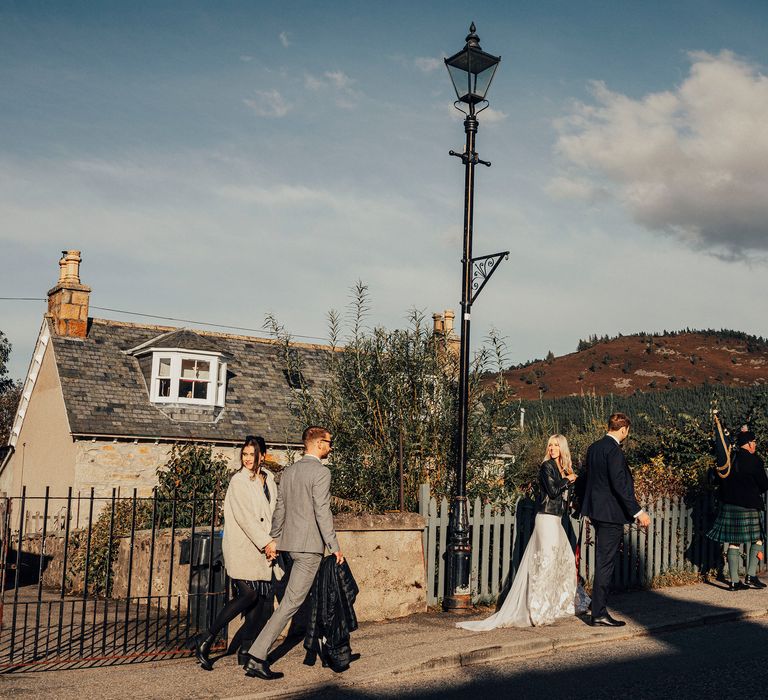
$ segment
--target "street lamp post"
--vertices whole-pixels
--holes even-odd
[[[458,98],[454,105],[467,116],[464,122],[466,141],[464,153],[460,153],[450,150],[449,155],[460,158],[465,167],[464,232],[463,242],[460,354],[458,405],[458,420],[456,480],[449,525],[448,558],[449,569],[448,590],[444,600],[444,608],[448,610],[463,609],[471,606],[469,581],[471,549],[466,491],[467,471],[468,396],[470,355],[470,322],[472,305],[490,277],[504,258],[508,256],[508,251],[476,258],[472,257],[474,182],[474,171],[477,164],[491,166],[490,162],[481,160],[475,150],[475,138],[478,127],[477,114],[488,106],[485,97],[501,58],[482,51],[473,22],[464,49],[444,60]]]

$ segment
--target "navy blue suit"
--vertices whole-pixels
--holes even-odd
[[[624,524],[633,522],[635,515],[642,509],[635,497],[633,479],[621,447],[615,439],[608,434],[588,447],[586,462],[587,466],[586,485],[582,508],[582,514],[590,518],[596,533],[596,552],[592,602],[592,617],[601,617],[605,615],[609,587],[612,579],[616,556],[622,536]]]

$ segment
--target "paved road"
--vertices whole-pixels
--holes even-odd
[[[625,699],[645,700],[730,697],[735,698],[759,698],[768,696],[768,618],[681,630],[656,637],[647,637],[610,644],[585,647],[528,659],[518,659],[499,666],[492,664],[424,674],[409,678],[397,678],[372,686],[349,689],[334,688],[314,691],[311,697],[360,698],[432,698],[436,700],[504,697],[607,700]]]

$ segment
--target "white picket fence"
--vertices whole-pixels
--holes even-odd
[[[645,508],[651,517],[651,524],[647,531],[632,525],[625,526],[623,540],[614,574],[614,589],[628,589],[647,586],[659,575],[673,571],[708,571],[721,565],[722,558],[721,547],[704,536],[714,518],[716,505],[711,494],[705,494],[689,503],[681,498],[663,498]],[[470,588],[473,602],[492,602],[511,584],[533,528],[535,513],[534,503],[529,499],[519,499],[513,509],[497,509],[476,499],[469,509],[471,540]],[[444,597],[446,582],[446,553],[450,504],[444,497],[439,504],[431,495],[428,484],[420,488],[419,513],[427,519],[423,537],[426,568],[427,602],[435,606]],[[591,580],[594,563],[594,529],[586,522],[582,536],[579,572],[586,582]],[[579,532],[580,521],[567,517],[563,525],[575,544]]]

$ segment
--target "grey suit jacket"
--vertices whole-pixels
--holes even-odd
[[[276,505],[272,520],[271,536],[276,540],[278,549],[282,551],[323,553],[326,545],[333,552],[339,551],[330,505],[330,490],[331,472],[316,457],[305,455],[302,459],[287,467],[281,477]]]

